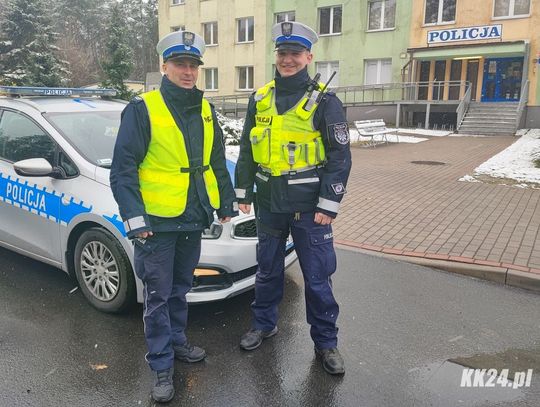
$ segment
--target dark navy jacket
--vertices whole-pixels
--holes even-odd
[[[235,186],[238,202],[248,204],[253,201],[253,186],[256,182],[257,192],[257,204],[275,213],[285,213],[318,211],[335,218],[338,212],[340,203],[346,191],[346,186],[351,166],[351,160],[348,127],[341,101],[332,92],[326,92],[314,114],[313,122],[316,129],[321,132],[326,154],[327,163],[321,168],[294,174],[271,177],[260,169],[253,159],[249,135],[251,130],[255,125],[256,104],[253,94],[249,101],[247,114],[240,142],[240,153],[235,172]],[[304,95],[309,84],[310,79],[306,68],[291,77],[282,77],[276,72],[275,85],[276,108],[280,115],[297,104]],[[302,183],[297,181],[302,178],[314,178],[319,177],[320,182]]]
[[[139,232],[152,230],[156,232],[202,230],[214,221],[213,210],[209,201],[201,173],[190,173],[187,205],[184,213],[174,218],[163,218],[146,214],[139,186],[138,169],[147,154],[151,136],[149,118],[145,103],[140,97],[136,97],[124,109],[114,152],[110,175],[111,188],[130,238]],[[202,166],[203,148],[203,125],[201,115],[201,108],[203,92],[195,88],[185,89],[175,85],[164,75],[160,89],[164,100],[176,123],[184,136],[185,143],[191,167]],[[221,205],[217,212],[218,218],[237,215],[234,190],[226,165],[224,150],[223,135],[212,106],[214,125],[214,140],[210,163],[218,181]]]

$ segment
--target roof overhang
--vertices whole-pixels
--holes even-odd
[[[478,56],[487,57],[503,57],[524,56],[526,53],[526,41],[515,41],[513,42],[497,42],[478,44],[453,45],[437,46],[418,48],[410,48],[407,50],[413,59],[424,60],[435,60],[459,58]]]

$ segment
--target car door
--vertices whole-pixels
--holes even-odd
[[[33,120],[28,116],[16,111],[4,110],[0,118],[0,242],[26,253],[52,263],[60,263],[59,212],[61,192],[57,190],[60,180],[56,180],[48,176],[42,177],[20,176],[14,170],[13,163],[22,160],[32,158],[45,158],[53,167],[57,150],[57,145],[47,133]]]

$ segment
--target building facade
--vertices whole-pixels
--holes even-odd
[[[359,0],[355,1],[331,0],[159,0],[159,36],[178,29],[188,29],[202,34],[207,44],[202,73],[197,86],[205,90],[208,96],[215,96],[249,93],[271,79],[274,72],[274,55],[272,39],[270,33],[272,25],[278,22],[290,20],[300,21],[314,28],[320,36],[319,42],[313,47],[314,60],[310,67],[310,74],[321,73],[321,81],[325,82],[332,73],[336,71],[331,87],[402,82],[402,70],[408,61],[406,52],[409,42],[412,0]]]
[[[539,109],[540,101],[540,83],[537,78],[540,54],[540,33],[537,28],[540,24],[540,3],[536,0],[492,0],[478,1],[456,0],[413,0],[409,53],[412,65],[410,80],[421,82],[434,82],[420,89],[419,97],[429,100],[459,100],[464,96],[465,88],[459,81],[469,81],[471,88],[471,100],[479,102],[519,102],[523,91],[528,91],[527,127],[533,125]],[[438,81],[445,81],[444,87],[437,86]],[[528,80],[528,89],[524,88]]]

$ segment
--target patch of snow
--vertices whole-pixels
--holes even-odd
[[[453,134],[453,131],[441,130],[422,129],[418,128],[399,128],[396,130],[400,133],[414,134],[426,136],[441,137],[447,136]]]
[[[423,138],[417,137],[407,136],[392,134],[386,134],[386,139],[391,143],[417,143],[428,140],[427,138]],[[351,143],[358,142],[367,141],[371,141],[371,137],[364,137],[359,134],[358,130],[354,128],[349,129]],[[376,135],[372,138],[377,142],[383,142],[384,140],[383,135]]]
[[[540,184],[540,168],[534,167],[533,159],[540,159],[540,129],[531,129],[510,146],[501,152],[482,164],[474,170],[474,175],[485,175],[497,178],[506,178],[515,180],[524,183],[535,183]]]
[[[481,182],[472,176],[467,174],[458,180],[458,181],[473,182]]]

